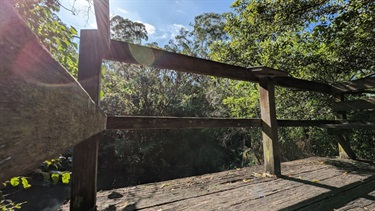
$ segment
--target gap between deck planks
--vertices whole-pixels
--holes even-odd
[[[298,210],[325,210],[340,209],[345,210],[351,207],[359,207],[371,209],[375,209],[375,163],[365,163],[351,160],[330,158],[321,158],[314,157],[305,159],[282,163],[282,178],[275,178],[263,177],[255,173],[261,173],[264,166],[258,166],[185,178],[105,191],[99,191],[97,195],[97,202],[98,210]],[[107,197],[115,191],[123,196],[112,200]],[[68,210],[68,206],[64,205],[62,210]]]

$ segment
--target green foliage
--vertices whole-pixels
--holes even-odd
[[[22,205],[28,202],[25,201],[25,202],[18,203],[13,201],[9,199],[7,199],[7,194],[4,195],[2,190],[0,190],[0,209],[3,211],[13,211],[17,209],[21,209]],[[10,179],[10,181],[3,182],[4,188],[9,182],[12,187],[19,187],[21,183],[24,189],[30,188],[31,186],[28,181],[26,177],[14,177]]]
[[[22,184],[22,187],[25,189],[32,187],[31,186],[28,181],[26,177],[14,177],[9,180],[11,181],[7,181],[2,184],[4,185],[5,187],[8,182],[9,184],[10,182],[11,186],[16,187],[20,185],[18,184]]]
[[[288,71],[290,75],[295,77],[332,83],[339,81],[346,81],[352,78],[357,78],[375,71],[374,66],[375,48],[373,31],[374,27],[373,21],[375,17],[375,5],[373,1],[283,1],[236,0],[232,5],[234,12],[226,15],[224,30],[231,39],[219,39],[211,43],[209,57],[214,60],[247,67],[262,65]],[[320,94],[305,92],[298,92],[283,88],[276,88],[276,107],[278,119],[305,119],[310,120],[335,118],[330,108],[334,98]],[[324,132],[317,129],[283,128],[279,132],[281,144],[284,149],[283,159],[294,159],[308,155],[312,153],[319,155],[334,155],[338,152],[334,140]],[[222,93],[223,102],[232,117],[252,117],[259,113],[257,99],[257,88],[244,82],[233,82],[229,81],[224,84],[229,84]],[[368,143],[365,134],[355,132],[352,138],[355,146],[364,150],[359,143]],[[358,154],[367,155],[363,158],[369,158],[369,152],[358,150]],[[295,153],[303,149],[307,151],[302,153]]]
[[[44,162],[40,168],[36,170],[36,173],[40,174],[43,176],[43,180],[46,184],[52,182],[55,186],[59,181],[61,176],[61,182],[64,184],[69,184],[70,179],[70,175],[71,173],[67,167],[68,163],[72,162],[66,157],[65,157],[61,155],[57,158],[53,159],[44,161]]]
[[[134,22],[128,19],[124,19],[123,17],[117,15],[113,17],[110,21],[111,35],[112,39],[128,42],[138,44],[140,44],[142,40],[146,40],[146,42],[148,38],[147,33],[145,26],[142,23]]]
[[[77,30],[72,26],[69,27],[62,22],[56,14],[60,9],[59,1],[43,0],[11,0],[12,3],[18,11],[18,12],[27,23],[33,32],[37,35],[44,46],[48,49],[52,56],[64,66],[73,76],[77,77],[78,66],[77,65],[78,60],[77,47],[77,43],[73,42],[73,38],[77,37]]]

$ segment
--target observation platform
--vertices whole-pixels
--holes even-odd
[[[141,185],[106,191],[99,191],[97,195],[97,210],[104,210],[222,210],[330,210],[375,210],[375,162],[363,162],[346,159],[312,157],[310,158],[282,163],[282,176],[277,178],[262,173],[264,166],[257,166],[173,180]],[[63,206],[62,210],[69,210],[69,202]]]

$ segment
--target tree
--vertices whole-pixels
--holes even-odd
[[[295,77],[332,83],[362,76],[374,72],[374,33],[375,5],[373,1],[306,1],[302,0],[294,1],[275,1],[237,0],[232,5],[234,12],[227,15],[226,24],[224,28],[230,38],[226,40],[217,40],[211,44],[209,57],[214,60],[229,63],[246,67],[262,65],[288,71],[290,75]],[[334,119],[329,106],[333,99],[324,95],[315,93],[293,91],[285,88],[277,88],[276,93],[277,114],[279,119]],[[281,128],[279,133],[282,146],[287,147],[290,152],[293,147],[291,140],[307,140],[312,143],[311,148],[314,153],[322,155],[333,155],[335,150],[333,140],[318,129],[289,128],[287,129]],[[234,116],[246,116],[247,112],[258,107],[255,98],[257,92],[256,88],[245,82],[225,82],[225,84],[230,84],[224,93],[223,102]],[[288,159],[296,156],[284,154],[284,158]],[[237,93],[243,93],[240,97]]]

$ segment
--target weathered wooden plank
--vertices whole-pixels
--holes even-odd
[[[208,118],[186,117],[158,117],[136,116],[108,116],[107,119],[107,129],[121,129],[130,130],[153,129],[167,129],[190,128],[214,128],[237,127],[261,127],[261,119],[240,119],[218,118]]]
[[[353,160],[321,158],[316,157],[282,163],[283,176],[279,178],[263,177],[261,173],[262,167],[256,166],[221,172],[173,180],[147,184],[105,191],[98,192],[98,210],[246,210],[250,208],[256,210],[292,210],[303,209],[327,201],[328,206],[332,206],[336,209],[347,204],[352,200],[359,197],[371,199],[371,195],[367,194],[371,189],[375,190],[373,185],[375,168],[373,164],[358,162]],[[351,195],[352,199],[346,196],[353,190],[359,190],[362,188],[367,189],[360,192],[356,191]],[[369,207],[359,202],[356,207]],[[68,206],[64,205],[61,210],[68,210]],[[116,192],[117,198],[109,197]],[[324,210],[323,207],[317,210]]]
[[[72,146],[102,131],[105,127],[106,116],[95,104],[79,84],[59,63],[55,61],[46,49],[41,46],[38,39],[27,26],[25,22],[20,18],[8,1],[0,1],[0,62],[0,172],[0,182],[6,180],[13,176],[18,176],[37,167],[45,160],[57,155]]]
[[[336,134],[333,134],[336,140],[338,140],[338,145],[339,157],[344,158],[349,158],[353,156],[351,155],[355,153],[351,150],[349,140],[342,138],[336,136]],[[341,119],[346,120],[347,118],[347,113],[344,111],[340,111],[338,112],[334,112],[335,116],[335,119]],[[345,95],[343,94],[335,94],[333,95],[335,102],[344,102],[345,98]],[[326,131],[330,133],[332,131],[330,130]],[[342,142],[344,145],[344,146],[341,144]]]
[[[274,84],[280,86],[291,88],[294,88],[307,91],[320,92],[320,93],[331,94],[332,92],[332,86],[329,85],[324,83],[300,79],[289,77],[275,77],[274,80]]]
[[[356,80],[352,81],[334,84],[332,85],[333,87],[333,92],[336,93],[356,92],[361,92],[367,89],[371,89],[375,88],[375,77],[373,76],[371,77],[369,77]]]
[[[273,82],[271,78],[266,77],[264,78],[260,78],[259,84],[260,90],[260,102],[262,125],[263,148],[264,154],[264,159],[265,171],[275,175],[281,175],[280,161],[280,151],[278,142],[277,125],[275,103],[274,90],[274,86]]]
[[[152,48],[119,41],[111,40],[111,51],[109,56],[105,58],[105,59],[136,64],[140,64],[163,69],[168,69],[185,72],[222,77],[241,80],[255,82],[259,80],[251,70],[251,68],[245,68],[221,63],[189,56]],[[256,69],[260,69],[262,67],[256,67]]]
[[[360,100],[344,101],[338,102],[333,103],[332,108],[334,112],[351,111],[362,110],[371,109],[375,109],[375,98],[370,98],[366,99]]]
[[[70,210],[88,210],[92,211],[96,210],[97,175],[97,168],[98,150],[99,142],[101,138],[101,134],[96,134],[85,141],[75,146],[73,153],[73,165],[71,189],[71,199]],[[96,103],[99,103],[100,85],[101,73],[102,55],[103,39],[98,31],[99,30],[81,30],[79,56],[78,79]]]
[[[340,130],[328,129],[328,134],[333,135],[337,141],[341,150],[339,151],[341,159],[342,158],[347,158],[356,159],[356,156],[354,152],[351,148],[350,143],[345,134],[344,132]]]
[[[101,53],[106,54],[110,53],[109,52],[110,46],[110,27],[109,6],[109,0],[94,0],[94,5],[96,20],[100,38],[103,42],[100,43],[104,46],[101,47],[103,52]]]

